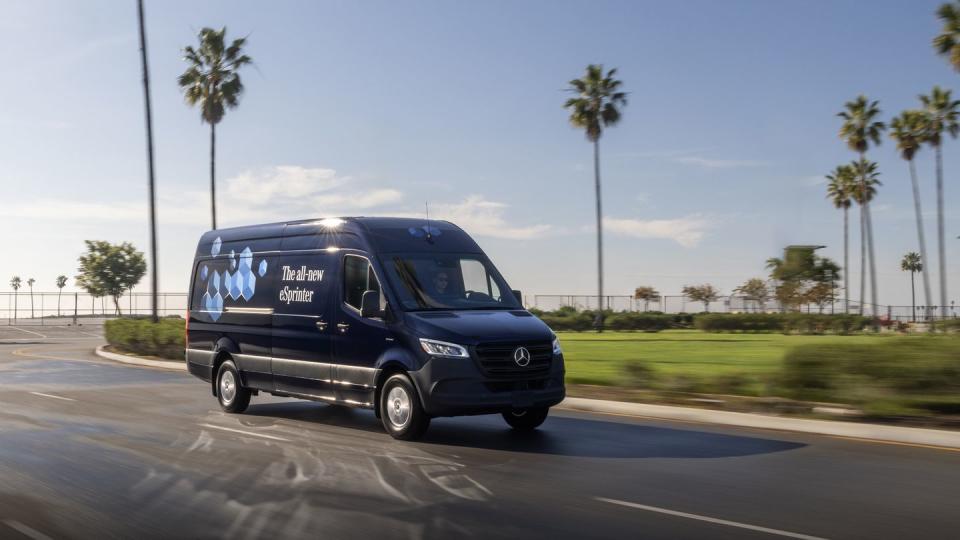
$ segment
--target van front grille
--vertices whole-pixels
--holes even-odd
[[[552,360],[552,346],[549,342],[527,343],[488,343],[477,345],[475,351],[481,368],[486,375],[495,378],[514,378],[540,376],[549,371]],[[530,362],[525,366],[520,366],[514,359],[515,351],[520,347],[524,347],[530,352]]]

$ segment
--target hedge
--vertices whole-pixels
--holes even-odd
[[[917,336],[884,339],[872,344],[810,344],[795,346],[786,352],[778,384],[788,396],[799,399],[847,403],[861,407],[866,413],[878,416],[929,414],[960,414],[960,339],[953,336]]]
[[[870,318],[854,315],[808,314],[804,313],[758,314],[699,314],[694,317],[694,327],[705,332],[744,332],[767,333],[777,332],[807,334],[816,334],[829,333],[844,334],[861,330],[869,324]]]
[[[610,330],[657,332],[669,328],[682,327],[684,316],[649,312],[604,312],[604,327]],[[573,308],[565,307],[552,312],[535,312],[550,328],[556,331],[593,331],[596,311],[577,311]]]
[[[120,351],[134,354],[174,359],[183,359],[185,348],[185,321],[180,318],[165,318],[154,324],[149,319],[141,318],[120,318],[106,321],[104,331],[107,342],[114,348]]]

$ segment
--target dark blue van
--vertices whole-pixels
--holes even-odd
[[[448,222],[417,219],[356,217],[312,220],[215,230],[201,236],[194,261],[188,319],[186,360],[190,373],[208,382],[224,411],[241,414],[259,392],[373,409],[393,438],[412,439],[424,433],[432,417],[498,413],[516,430],[534,430],[565,396],[563,355],[557,337],[543,322],[522,307],[519,291],[512,291],[475,241],[458,227]]]

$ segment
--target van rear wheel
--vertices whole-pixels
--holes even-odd
[[[217,396],[221,407],[225,412],[232,413],[243,413],[248,407],[251,395],[250,390],[241,386],[238,370],[232,360],[226,360],[221,365],[218,371],[217,380]]]
[[[520,409],[502,413],[504,419],[514,430],[521,431],[531,431],[537,428],[544,422],[548,415],[549,411],[549,407],[540,407],[534,408]]]
[[[381,392],[378,406],[381,420],[386,431],[393,437],[400,440],[415,440],[422,436],[430,424],[430,418],[423,409],[418,395],[409,377],[401,373],[397,373],[388,378]]]

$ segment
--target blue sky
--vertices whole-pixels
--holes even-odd
[[[915,96],[937,84],[956,89],[960,79],[929,47],[939,27],[933,13],[939,1],[759,2],[713,2],[146,2],[160,204],[160,289],[184,291],[196,240],[209,224],[207,183],[208,131],[196,110],[185,106],[174,81],[184,68],[179,52],[203,26],[226,26],[232,36],[249,35],[248,51],[257,65],[243,73],[247,94],[218,128],[219,205],[223,225],[339,214],[419,214],[428,200],[433,214],[456,221],[476,237],[513,286],[530,293],[591,294],[596,286],[591,147],[566,121],[563,87],[591,62],[617,68],[631,99],[620,124],[601,140],[609,294],[628,294],[636,285],[649,284],[669,295],[689,283],[711,282],[727,292],[747,278],[764,275],[763,261],[791,242],[829,245],[824,254],[842,259],[841,215],[824,198],[823,174],[854,157],[836,136],[841,104],[862,92],[880,101],[886,118],[917,103]],[[56,274],[74,275],[83,239],[127,240],[147,249],[144,133],[134,2],[39,2],[10,4],[0,24],[0,103],[0,183],[5,194],[0,213],[6,256],[0,259],[0,276],[36,277],[39,289],[52,289]],[[884,182],[874,212],[882,303],[909,302],[908,277],[898,270],[901,254],[916,249],[907,169],[889,140],[869,155],[879,162]],[[950,140],[945,152],[952,299],[960,293],[958,143]],[[935,244],[932,154],[924,152],[918,157],[931,250]]]

